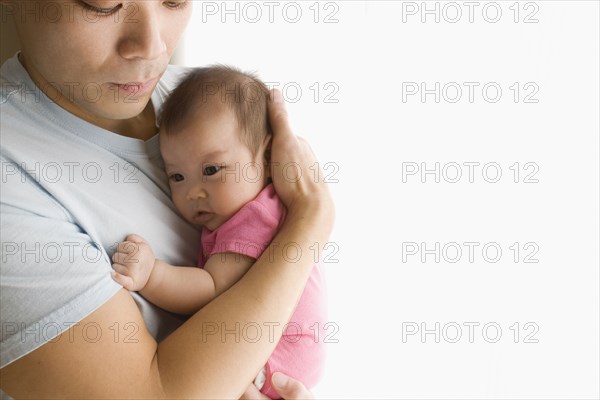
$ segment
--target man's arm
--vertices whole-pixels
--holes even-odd
[[[272,154],[274,187],[288,209],[286,220],[271,244],[253,266],[237,284],[200,310],[178,329],[159,344],[151,337],[131,296],[123,289],[101,307],[59,337],[0,370],[0,380],[3,390],[13,397],[24,398],[238,398],[267,360],[281,336],[283,325],[290,318],[313,266],[311,246],[316,243],[322,248],[332,228],[334,209],[328,191],[320,175],[314,180],[308,169],[317,161],[307,144],[293,136],[288,126],[281,94],[277,93],[275,102],[270,102],[270,117],[274,133]],[[265,328],[258,340],[246,341],[236,333],[235,327],[253,323]],[[305,172],[298,181],[286,180],[283,169],[288,162],[296,162]],[[116,323],[139,329],[130,340],[112,335]],[[300,249],[300,258],[294,263],[287,262],[281,249],[290,242]],[[81,329],[90,323],[102,329],[103,335],[93,341]]]
[[[267,251],[238,283],[192,316],[186,323],[158,345],[148,332],[138,309],[128,292],[123,290],[92,314],[51,343],[47,343],[35,351],[0,370],[2,389],[12,396],[20,398],[239,398],[274,349],[281,335],[282,326],[290,317],[303,289],[313,263],[309,246],[313,244],[311,220],[302,214],[289,216],[273,243],[286,243],[295,242],[301,246],[305,256],[295,264],[285,263],[279,247]],[[257,324],[264,329],[259,341],[244,341],[240,329],[249,323]],[[113,332],[116,325],[134,327],[137,333],[128,339],[122,335],[116,341]],[[83,328],[91,326],[103,333],[99,340],[90,336]]]

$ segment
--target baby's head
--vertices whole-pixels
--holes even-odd
[[[214,230],[232,216],[245,204],[254,199],[268,183],[269,173],[267,166],[268,151],[271,135],[267,112],[269,89],[254,76],[226,66],[193,69],[172,93],[164,105],[160,122],[160,149],[164,161],[174,203],[182,215],[190,222],[206,226],[209,230]]]

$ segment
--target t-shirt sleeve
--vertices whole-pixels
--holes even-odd
[[[3,185],[0,194],[0,218],[2,255],[0,289],[1,333],[0,368],[29,353],[70,328],[102,305],[122,287],[110,278],[111,263],[108,255],[102,247],[92,241],[54,198],[31,178],[21,182],[20,174],[13,175],[9,172],[18,167],[2,158],[2,173]]]
[[[208,257],[214,254],[229,252],[240,254],[256,259],[260,257],[263,252],[270,243],[277,232],[284,210],[278,198],[271,196],[264,196],[269,193],[269,187],[259,195],[259,200],[255,200],[247,204],[225,223],[215,231],[214,240],[214,245],[211,251],[206,255]]]

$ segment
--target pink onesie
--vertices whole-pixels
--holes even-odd
[[[300,381],[309,388],[314,387],[320,379],[323,371],[325,352],[323,341],[325,332],[326,312],[325,280],[317,263],[313,268],[302,295],[283,336],[265,366],[266,380],[260,392],[272,398],[279,398],[271,385],[271,377],[274,372],[282,372]],[[272,184],[268,184],[254,200],[246,204],[232,217],[212,232],[204,227],[201,237],[202,246],[199,257],[198,266],[202,268],[210,256],[221,253],[229,252],[241,254],[257,259],[271,242],[285,216],[285,208],[277,196]],[[275,247],[275,251],[284,251],[285,256],[292,260],[297,257],[298,249],[292,245],[281,244]],[[263,326],[261,334],[269,334],[269,326]]]

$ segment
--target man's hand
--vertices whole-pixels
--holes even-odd
[[[112,258],[113,263],[112,267],[114,271],[112,274],[113,279],[129,291],[140,291],[146,286],[151,274],[156,260],[152,250],[148,243],[140,236],[133,234],[127,237],[125,241],[119,244],[115,253]]]
[[[303,213],[320,212],[323,217],[321,225],[327,228],[323,232],[329,232],[333,224],[335,209],[330,193],[316,158],[307,142],[295,136],[290,127],[283,97],[279,90],[273,88],[268,105],[270,122],[273,129],[273,135],[270,161],[271,165],[271,174],[276,192],[290,213],[297,211]],[[313,208],[307,207],[314,204]]]
[[[272,383],[273,387],[284,400],[311,400],[315,398],[310,391],[300,382],[281,373],[278,372],[272,375]],[[252,382],[242,396],[240,400],[270,400],[270,398],[262,394]]]

